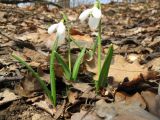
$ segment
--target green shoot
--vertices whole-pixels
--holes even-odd
[[[71,75],[69,68],[66,63],[65,63],[60,55],[56,52],[55,51],[55,55],[59,64],[62,66],[64,73],[64,75],[68,81],[69,79],[70,81]]]
[[[100,76],[101,70],[101,22],[100,20],[99,26],[99,30],[97,40],[98,38],[98,76]]]
[[[69,69],[69,68],[64,61],[60,55],[56,52],[55,51],[55,55],[59,63],[62,67],[64,72],[64,74],[67,80],[71,80],[75,81],[77,78],[78,72],[80,67],[81,61],[85,53],[86,48],[83,48],[80,53],[73,67],[73,69],[71,73]]]
[[[97,45],[98,47],[98,78],[99,76],[98,81],[95,82],[96,91],[98,92],[99,88],[104,87],[108,86],[107,85],[107,83],[106,79],[108,76],[108,74],[112,58],[113,54],[113,45],[110,46],[109,49],[107,56],[106,55],[104,63],[101,69],[101,48],[102,50],[101,45],[101,38],[102,40],[101,36],[102,32],[101,24],[101,20],[100,20],[98,28],[98,34],[95,45],[94,44],[93,51],[94,54],[95,50]],[[95,6],[96,6],[100,9],[101,9],[101,5],[100,0],[96,0],[96,2]],[[93,53],[92,55],[94,55]]]
[[[101,69],[101,30],[102,32],[101,27],[101,20],[100,20],[98,28],[98,34],[97,38],[98,42],[97,41],[98,49],[98,77],[100,75]],[[101,5],[99,0],[96,0],[96,4],[95,5],[100,9],[101,9]]]
[[[14,58],[27,68],[32,74],[39,82],[42,88],[51,101],[53,103],[54,103],[52,98],[50,90],[48,89],[46,84],[34,70],[23,60],[19,57],[13,54],[12,55],[13,59]]]
[[[80,67],[81,61],[85,53],[86,48],[83,48],[78,57],[75,63],[73,68],[72,79],[75,81],[77,78],[78,72]]]
[[[108,76],[110,66],[113,54],[113,45],[110,45],[107,55],[105,58],[105,60],[100,73],[98,80],[96,83],[96,89],[98,92],[99,88],[106,87],[108,85],[106,80]]]
[[[27,63],[17,56],[15,55],[11,55],[17,60],[29,70],[32,74],[39,82],[42,88],[51,101],[54,106],[56,106],[56,82],[54,68],[55,54],[54,54],[57,48],[58,41],[56,40],[53,46],[51,55],[50,64],[50,73],[51,87],[51,91],[48,89],[46,83],[42,80],[38,74],[38,73],[35,72]]]
[[[55,52],[57,48],[58,40],[56,39],[54,44],[52,48],[52,52],[50,58],[50,75],[51,89],[51,95],[53,99],[53,103],[55,107],[56,105],[56,81],[54,69],[55,56]]]
[[[67,33],[68,37],[67,35],[68,48],[68,62],[70,73],[71,71],[71,67],[72,69],[71,62],[71,56],[70,43],[71,42],[70,35],[70,27],[68,23],[68,18],[66,14],[62,13],[63,17],[63,18],[65,21],[67,28]]]

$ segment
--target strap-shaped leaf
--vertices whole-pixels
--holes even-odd
[[[78,57],[74,65],[72,73],[72,79],[75,81],[77,78],[78,73],[81,62],[82,59],[85,53],[86,48],[83,48],[78,56]]]
[[[63,19],[66,21],[64,22],[68,22],[68,18],[66,14],[64,13],[62,13]]]
[[[56,52],[55,51],[55,55],[58,62],[62,67],[64,72],[64,74],[67,80],[70,80],[71,76],[71,74],[69,68],[66,63],[65,63],[60,55]]]
[[[12,55],[12,57],[13,57],[17,60],[29,70],[32,74],[39,82],[42,88],[52,102],[53,104],[53,98],[52,100],[51,92],[47,87],[45,83],[35,71],[24,61],[19,57],[15,55]]]
[[[104,64],[103,64],[99,77],[97,85],[98,84],[97,88],[98,86],[98,90],[100,87],[105,87],[109,84],[107,84],[107,80],[106,80],[108,76],[110,66],[113,54],[113,46],[112,44],[109,48],[107,55],[105,58]]]
[[[54,52],[55,54],[55,50],[56,52],[58,45],[57,47],[58,43],[58,39],[56,39],[52,47],[52,50],[50,58],[50,75],[51,89],[51,94],[53,101],[55,107],[56,105],[56,80],[55,76],[54,63],[56,58]]]

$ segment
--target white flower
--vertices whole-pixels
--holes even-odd
[[[65,33],[66,29],[64,23],[62,22],[57,23],[59,24],[55,24],[51,25],[48,29],[48,33],[51,34],[56,31],[56,39],[59,40],[64,41],[65,39],[65,35],[66,37]]]
[[[94,6],[93,8],[89,9],[86,10],[81,13],[79,17],[80,21],[83,22],[89,17],[89,22],[88,20],[89,27],[93,30],[95,30],[98,26],[102,15],[101,10]]]

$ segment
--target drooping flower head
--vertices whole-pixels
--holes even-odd
[[[55,32],[56,30],[56,38],[59,42],[59,40],[64,41],[65,39],[66,34],[65,31],[66,33],[66,28],[64,24],[64,20],[61,20],[59,23],[51,25],[48,29],[48,33],[51,34]]]
[[[93,7],[89,9],[85,10],[80,14],[79,18],[81,22],[83,22],[88,18],[89,18],[88,22],[89,26],[92,30],[96,30],[98,26],[101,19],[102,14],[100,8],[101,10],[100,5],[100,3],[96,1]]]

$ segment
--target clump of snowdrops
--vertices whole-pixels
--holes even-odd
[[[41,86],[45,93],[51,101],[55,107],[56,105],[56,81],[54,65],[56,59],[61,66],[63,70],[65,78],[70,81],[76,82],[81,62],[86,51],[87,51],[85,47],[81,48],[81,52],[80,52],[76,61],[73,67],[71,65],[70,41],[74,41],[73,40],[70,35],[70,27],[67,25],[68,21],[67,16],[63,14],[63,18],[59,23],[51,25],[48,29],[48,33],[51,34],[56,31],[56,38],[53,45],[50,60],[50,76],[51,90],[48,89],[47,85],[40,77],[37,72],[36,72],[23,60],[19,57],[13,54],[12,56],[22,64],[26,66],[26,67],[33,75],[39,82]],[[102,16],[101,9],[101,5],[99,0],[96,0],[96,1],[93,7],[82,12],[79,17],[80,21],[83,22],[88,19],[88,24],[91,30],[98,30],[98,35],[95,42],[94,48],[92,52],[93,56],[96,51],[96,47],[98,50],[97,49],[98,59],[98,80],[95,80],[95,86],[97,93],[101,87],[107,87],[107,78],[112,58],[113,52],[113,47],[111,44],[110,46],[104,62],[102,66],[101,63],[101,53],[102,55],[101,48],[101,30],[102,32],[101,25],[101,20]],[[68,52],[68,64],[66,64],[60,54],[57,52],[58,42],[63,41],[65,40],[66,38],[69,47]],[[73,42],[77,45],[75,41]]]

